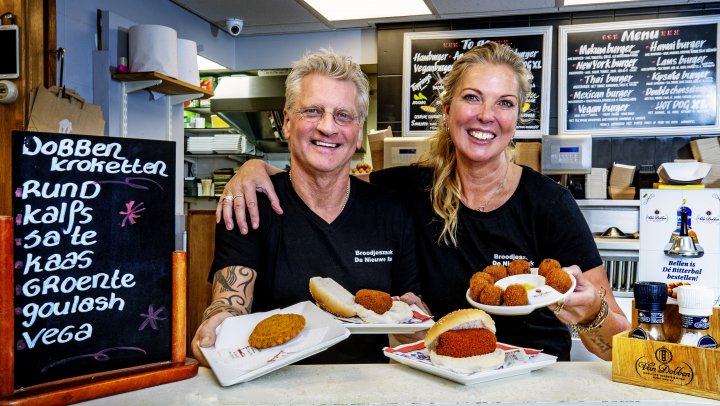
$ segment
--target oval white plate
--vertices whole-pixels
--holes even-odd
[[[533,268],[530,274],[524,274],[509,276],[499,280],[494,284],[504,289],[511,284],[528,284],[534,287],[528,290],[528,300],[529,304],[525,306],[494,306],[482,304],[474,301],[470,296],[470,290],[466,290],[466,299],[470,305],[476,308],[481,309],[491,314],[500,315],[526,315],[538,308],[562,301],[576,288],[576,280],[572,274],[568,273],[572,280],[572,284],[569,290],[563,294],[545,284],[545,277],[536,274],[537,269]]]

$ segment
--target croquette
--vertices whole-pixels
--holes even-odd
[[[524,286],[519,284],[512,284],[507,286],[503,294],[503,304],[507,306],[521,306],[528,305],[528,297],[527,292]]]
[[[540,264],[538,270],[538,274],[542,276],[546,277],[548,273],[552,270],[557,269],[561,269],[561,265],[557,260],[549,258],[545,258]]]
[[[388,293],[376,290],[366,289],[360,289],[355,296],[355,302],[368,309],[378,314],[383,314],[390,310],[392,306],[392,298]]]
[[[516,259],[511,262],[506,269],[509,275],[527,274],[531,273],[530,268],[530,264],[528,261],[521,259]]]
[[[507,269],[502,265],[489,265],[484,268],[483,272],[490,274],[494,279],[492,283],[496,282],[499,280],[508,276]]]
[[[489,285],[480,292],[479,303],[487,305],[498,306],[502,305],[503,289],[497,286],[493,285]]]
[[[480,292],[487,286],[491,285],[491,282],[487,279],[492,277],[490,275],[482,272],[477,272],[470,278],[470,296],[474,301],[478,301]]]
[[[496,350],[496,336],[489,330],[485,328],[472,328],[474,329],[450,330],[443,333],[438,337],[438,343],[436,349],[436,354],[453,357],[467,357],[488,354]]]
[[[546,284],[561,293],[565,293],[569,290],[572,285],[572,279],[569,274],[561,269],[555,269],[550,271],[546,277]]]

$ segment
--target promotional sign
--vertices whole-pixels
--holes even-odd
[[[170,360],[172,348],[173,284],[175,147],[173,142],[30,132],[12,132],[12,174],[14,237],[14,382],[17,389],[67,378]]]
[[[451,69],[454,62],[471,49],[486,42],[493,41],[509,46],[524,58],[526,66],[533,76],[531,91],[524,106],[520,106],[523,123],[518,125],[516,134],[521,138],[538,138],[543,134],[547,135],[549,126],[550,80],[552,45],[552,26],[490,30],[474,30],[408,33],[404,34],[403,81],[403,136],[430,136],[437,127],[436,121],[441,115],[435,100],[443,89],[442,79]]]
[[[640,194],[640,245],[638,279],[642,281],[656,281],[668,284],[670,298],[678,298],[674,288],[684,284],[694,284],[706,286],[715,290],[716,298],[716,306],[720,305],[720,274],[718,267],[720,260],[720,189],[689,189],[675,190],[641,189]],[[665,252],[680,234],[682,210],[687,213],[688,236],[692,237],[698,251],[702,250],[702,256],[669,256]]]
[[[594,135],[674,135],[681,131],[686,135],[720,131],[718,92],[718,28],[719,16],[700,17],[619,22],[596,24],[560,26],[558,127],[560,133],[590,133]]]

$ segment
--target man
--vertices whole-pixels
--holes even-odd
[[[258,199],[258,208],[264,227],[242,234],[239,229],[228,230],[221,224],[216,229],[215,255],[210,275],[213,285],[213,299],[193,340],[193,354],[206,365],[198,346],[209,347],[215,342],[215,329],[227,317],[285,307],[311,298],[308,287],[309,279],[314,276],[330,277],[353,293],[362,288],[380,290],[396,295],[407,293],[402,298],[410,303],[418,302],[419,283],[415,253],[415,238],[412,220],[395,197],[374,186],[350,177],[350,160],[361,144],[363,124],[368,112],[369,84],[359,66],[348,58],[327,51],[308,55],[296,62],[286,81],[286,102],[284,110],[284,135],[289,143],[291,171],[275,174],[271,180],[281,199],[289,203],[281,216],[275,213],[266,198]],[[383,362],[382,347],[388,344],[385,335],[356,335],[309,359],[310,363]],[[223,196],[223,205],[231,205],[236,196]]]

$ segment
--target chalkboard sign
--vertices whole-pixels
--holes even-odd
[[[434,101],[443,88],[440,81],[451,68],[453,63],[471,48],[489,41],[493,41],[507,45],[524,57],[526,65],[534,77],[531,92],[521,114],[528,124],[518,124],[516,133],[519,138],[538,138],[549,131],[550,64],[552,49],[552,27],[538,27],[489,30],[474,30],[408,33],[404,34],[403,87],[403,135],[423,136],[432,134],[437,128],[436,120],[441,114],[436,108]]]
[[[560,26],[559,78],[559,132],[564,133],[590,133],[594,135],[664,135],[708,133],[720,130],[718,91],[718,16],[664,19],[568,26]]]
[[[172,351],[174,216],[175,142],[28,132],[12,132],[12,181],[13,185],[15,318],[14,327],[14,376],[16,389],[67,378],[170,360]]]

